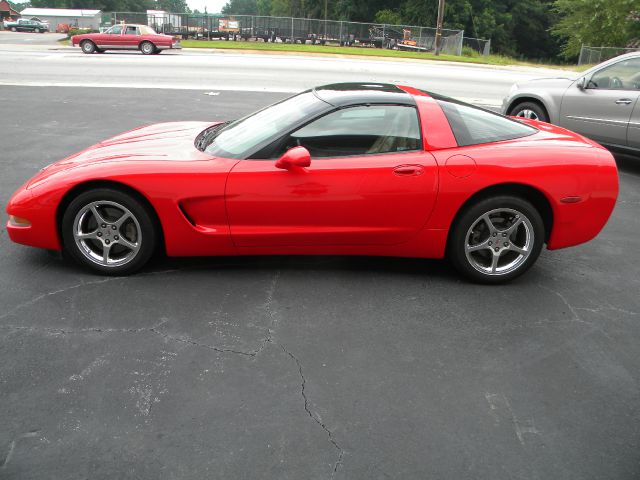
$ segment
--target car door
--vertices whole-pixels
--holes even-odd
[[[636,103],[630,119],[627,135],[627,145],[632,148],[640,149],[640,96],[636,101]]]
[[[137,48],[140,40],[140,32],[138,27],[134,25],[126,25],[125,29],[121,38],[123,46],[129,48]]]
[[[403,105],[371,105],[346,107],[332,112],[284,137],[270,159],[249,159],[238,162],[229,174],[226,191],[227,209],[233,241],[237,247],[339,245],[391,245],[406,242],[424,226],[434,205],[437,192],[437,170],[434,156],[423,150],[418,115],[415,107]],[[311,154],[311,164],[306,168],[281,169],[276,167],[274,158],[293,146],[304,146]]]
[[[95,37],[97,45],[100,47],[111,48],[122,48],[122,39],[123,25],[114,25],[105,32]]]
[[[584,78],[583,88],[579,88],[580,80],[571,86],[566,92],[562,101],[560,124],[564,127],[582,134],[602,143],[621,145],[627,145],[627,131],[632,112],[639,95],[640,75],[640,58],[627,58],[605,67]]]

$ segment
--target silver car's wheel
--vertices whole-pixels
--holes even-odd
[[[510,110],[509,115],[517,117],[524,118],[546,122],[550,120],[547,112],[543,106],[535,102],[524,102],[517,105]]]
[[[96,201],[85,205],[76,215],[73,225],[73,235],[79,251],[90,261],[98,265],[110,268],[124,265],[132,261],[140,250],[143,240],[140,224],[138,220],[132,212],[123,205],[110,201]]]
[[[530,220],[520,211],[509,208],[502,208],[492,210],[480,216],[466,232],[465,252],[467,260],[472,267],[481,273],[489,275],[503,275],[513,271],[526,262],[531,253],[535,238],[533,227]]]
[[[484,283],[497,283],[510,280],[525,272],[535,261],[539,255],[545,240],[545,227],[541,215],[529,201],[519,197],[505,195],[486,198],[468,206],[459,214],[452,227],[447,249],[448,255],[455,267],[463,274],[472,280]]]
[[[539,118],[537,114],[532,110],[528,109],[524,109],[520,111],[519,111],[516,116],[519,117],[537,120],[539,120]]]
[[[120,275],[132,273],[142,267],[153,256],[159,232],[158,222],[152,209],[136,196],[116,189],[102,188],[80,193],[65,210],[61,225],[64,252],[81,264],[101,273],[113,275]]]

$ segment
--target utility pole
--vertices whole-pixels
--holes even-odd
[[[442,35],[443,21],[445,5],[445,0],[438,0],[438,9],[436,30],[435,43],[435,55],[438,56],[440,52],[442,43]]]

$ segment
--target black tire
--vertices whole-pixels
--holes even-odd
[[[132,195],[115,189],[99,188],[82,193],[72,200],[64,213],[61,224],[61,231],[64,253],[81,265],[103,275],[126,275],[136,272],[148,262],[154,253],[158,244],[158,231],[153,213],[149,208]],[[79,238],[80,233],[92,236]],[[100,217],[96,217],[93,206]]]
[[[149,55],[154,54],[155,50],[156,52],[156,48],[153,43],[148,41],[145,41],[140,44],[140,51],[145,55]]]
[[[88,40],[83,40],[80,44],[81,49],[84,54],[93,54],[96,50],[96,46],[92,41]]]
[[[533,119],[545,122],[549,122],[549,116],[546,110],[543,106],[538,103],[534,102],[524,102],[518,104],[510,110],[509,115],[514,116]]]
[[[462,275],[475,282],[489,284],[503,283],[512,280],[527,271],[537,260],[545,241],[545,228],[541,215],[530,202],[519,197],[505,195],[486,198],[465,208],[458,216],[453,224],[447,247],[447,255],[454,266]],[[488,223],[485,216],[489,217]]]

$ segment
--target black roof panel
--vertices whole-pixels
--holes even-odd
[[[317,87],[313,90],[317,97],[333,106],[340,107],[355,104],[379,103],[386,104],[402,104],[415,105],[415,101],[413,97],[396,86],[392,84],[371,82],[367,83],[341,83],[333,84]]]

